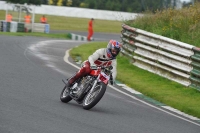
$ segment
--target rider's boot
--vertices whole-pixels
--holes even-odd
[[[77,73],[76,74],[76,75],[70,79],[69,79],[68,83],[70,87],[75,81],[81,77],[81,74]]]
[[[88,69],[89,67],[88,68],[84,67],[82,67],[71,79],[70,78],[68,82],[69,84],[70,85],[71,85],[78,79],[84,76],[90,72],[92,70]]]

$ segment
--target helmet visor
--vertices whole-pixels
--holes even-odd
[[[112,51],[111,52],[112,56],[115,56],[113,57],[117,56],[120,50],[118,48],[114,48],[110,50]]]

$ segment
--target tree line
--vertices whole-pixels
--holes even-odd
[[[176,2],[180,0],[6,0],[7,2],[23,4],[25,3],[30,4],[39,5],[43,4],[50,5],[63,6],[76,7],[94,9],[105,10],[120,11],[129,12],[133,12],[138,13],[143,12],[148,10],[153,12],[157,10],[161,10],[167,8],[172,7],[172,8],[176,6]],[[185,3],[186,6],[190,5],[190,3]],[[200,0],[194,0],[196,1],[200,1]]]
[[[152,11],[159,10],[165,7],[169,7],[170,4],[171,6],[171,0],[49,0],[49,3],[44,3],[42,4],[60,5],[62,2],[62,6],[66,6],[77,7],[93,9],[106,10],[118,11],[131,12],[137,12],[135,13],[143,12],[147,10]],[[173,1],[177,1],[175,0],[173,0]]]

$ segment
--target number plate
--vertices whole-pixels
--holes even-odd
[[[110,79],[110,76],[107,75],[103,72],[101,72],[99,80],[105,83],[106,84],[107,84],[109,79]]]

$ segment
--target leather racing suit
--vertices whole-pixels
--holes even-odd
[[[112,71],[112,75],[113,79],[115,79],[117,74],[116,67],[117,67],[117,63],[116,58],[112,58],[112,56],[108,54],[107,54],[106,50],[107,50],[106,48],[102,48],[97,50],[94,53],[88,57],[88,60],[87,60],[82,63],[82,67],[81,68],[76,74],[76,75],[69,80],[69,84],[71,84],[78,79],[84,76],[85,76],[91,72],[93,70],[89,67],[94,65],[99,66],[111,66],[113,67]]]

